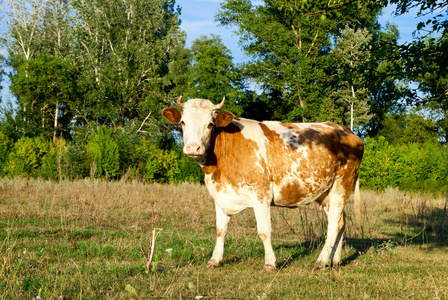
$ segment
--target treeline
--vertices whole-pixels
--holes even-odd
[[[357,135],[378,139],[382,135],[389,144],[383,150],[387,152],[392,147],[414,147],[447,143],[448,136],[448,23],[444,14],[448,6],[445,1],[409,0],[268,1],[223,0],[214,20],[220,25],[234,29],[247,59],[245,63],[235,64],[231,53],[218,36],[202,37],[194,41],[190,48],[186,47],[186,34],[181,29],[181,8],[172,0],[91,0],[2,0],[0,16],[7,29],[0,39],[0,44],[7,52],[7,57],[0,56],[0,77],[9,76],[12,99],[1,99],[0,124],[2,146],[0,172],[1,176],[41,176],[48,179],[98,177],[118,179],[126,174],[150,181],[173,182],[185,180],[200,181],[200,171],[194,163],[181,155],[178,128],[161,119],[161,109],[172,105],[180,94],[187,98],[204,98],[216,102],[226,97],[226,109],[241,117],[263,120],[276,120],[292,122],[311,122],[330,121],[351,126]],[[392,3],[397,5],[395,14],[406,14],[411,7],[430,18],[418,24],[417,32],[427,33],[404,45],[398,43],[399,32],[393,24],[382,25],[377,21],[382,9]],[[403,186],[408,185],[394,178],[390,184]],[[365,187],[385,188],[365,181]],[[367,150],[366,161],[371,159]]]
[[[50,180],[92,178],[100,178],[109,180],[128,179],[135,179],[149,182],[174,183],[186,181],[195,182],[203,182],[203,173],[196,162],[182,154],[181,146],[172,146],[165,150],[156,147],[153,141],[137,134],[136,127],[131,126],[115,131],[105,127],[101,127],[77,134],[88,134],[85,139],[77,139],[80,143],[67,142],[62,138],[58,138],[54,143],[40,136],[32,138],[23,137],[14,143],[0,132],[0,168],[0,177],[39,177]],[[448,187],[448,149],[435,141],[422,143],[390,144],[383,136],[375,139],[365,138],[365,153],[360,172],[360,183],[363,188],[375,190],[383,190],[389,187],[398,187],[403,190],[419,191],[437,194],[445,192]]]
[[[203,174],[198,164],[183,154],[180,146],[172,145],[166,149],[162,149],[156,146],[154,141],[138,134],[136,126],[129,126],[119,129],[112,129],[102,126],[97,128],[91,128],[74,133],[77,137],[76,142],[58,138],[53,142],[41,136],[33,137],[23,137],[14,143],[0,131],[0,177],[38,177],[50,180],[93,178],[100,178],[110,180],[117,180],[122,178],[142,180],[148,182],[173,183],[186,181],[203,182]]]

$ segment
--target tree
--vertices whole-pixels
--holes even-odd
[[[175,6],[175,0],[158,0],[149,2],[141,0],[133,0],[129,1],[119,0],[108,1],[104,0],[87,1],[83,0],[74,0],[73,4],[76,12],[75,34],[77,43],[76,54],[77,64],[81,66],[78,85],[83,96],[76,108],[77,121],[82,124],[91,121],[103,124],[121,125],[132,119],[142,119],[152,112],[152,117],[159,116],[159,112],[162,106],[167,105],[175,95],[171,94],[176,82],[174,74],[177,69],[172,67],[173,58],[183,58],[179,53],[184,46],[185,40],[185,34],[179,29],[179,11]]]
[[[448,62],[446,58],[448,57],[448,33],[444,33],[441,37],[437,38],[428,37],[423,39],[418,43],[414,43],[414,47],[410,47],[410,51],[416,51],[408,63],[408,69],[410,72],[410,77],[418,83],[419,90],[423,92],[425,96],[418,102],[438,116],[437,123],[444,143],[448,142]],[[418,53],[421,55],[416,55]]]
[[[408,13],[410,9],[418,9],[417,17],[429,16],[433,17],[425,22],[419,22],[415,31],[426,33],[423,36],[401,46],[401,57],[410,79],[418,83],[418,89],[425,93],[423,99],[419,96],[422,94],[415,91],[413,95],[409,97],[409,102],[419,105],[422,104],[436,113],[439,117],[437,122],[442,138],[442,142],[448,142],[448,66],[446,58],[448,55],[448,21],[447,15],[448,3],[442,0],[391,0],[390,2],[397,5],[397,9],[395,13],[399,15]],[[437,38],[432,35],[441,34]]]
[[[16,122],[26,135],[30,136],[34,136],[42,134],[48,137],[56,138],[59,125],[64,125],[64,129],[60,131],[61,135],[68,136],[70,119],[67,111],[63,113],[69,102],[71,97],[74,83],[70,74],[70,67],[69,62],[57,58],[53,56],[38,52],[32,59],[22,62],[22,64],[15,66],[15,75],[11,75],[11,85],[10,89],[18,98],[20,104],[26,104],[27,110],[23,109],[19,110]]]
[[[321,2],[266,0],[261,5],[254,5],[248,0],[227,0],[222,3],[221,10],[216,16],[216,20],[223,26],[234,26],[240,37],[240,43],[246,54],[253,59],[244,65],[248,75],[256,80],[265,94],[269,99],[274,118],[278,117],[284,120],[307,121],[316,120],[318,115],[322,115],[323,100],[328,96],[327,82],[328,58],[328,53],[331,46],[331,35],[336,33],[348,22],[358,22],[362,24],[368,24],[372,20],[384,3],[380,3],[373,1],[351,1]]]
[[[69,36],[70,20],[70,8],[66,1],[52,0],[34,0],[30,1],[10,1],[7,13],[9,17],[8,32],[5,42],[9,56],[8,63],[14,71],[10,77],[11,81],[11,90],[17,98],[19,110],[15,121],[19,132],[33,136],[41,134],[52,136],[54,140],[58,134],[67,136],[69,132],[68,124],[70,123],[70,105],[73,98],[73,91],[74,77],[73,66],[67,58],[71,48]]]
[[[8,52],[8,65],[14,70],[20,65],[26,64],[33,58],[40,47],[39,44],[42,39],[43,33],[41,29],[44,2],[41,0],[5,0],[5,13],[7,17],[7,22],[8,30],[2,42]],[[30,126],[30,117],[35,116],[31,113],[34,98],[29,99],[17,97],[18,103],[20,107],[21,114],[16,117],[20,118],[16,120],[23,124],[19,128],[26,134]],[[23,67],[23,76],[28,76],[27,69]]]
[[[339,89],[332,93],[332,97],[337,98],[344,106],[349,104],[350,110],[344,110],[350,114],[350,127],[353,132],[353,126],[355,117],[354,116],[355,112],[358,126],[367,124],[372,116],[369,114],[368,91],[364,86],[366,79],[366,70],[365,66],[371,59],[371,48],[370,43],[372,39],[372,35],[368,32],[367,28],[357,29],[348,25],[341,31],[341,36],[336,38],[336,46],[331,52],[332,57],[335,64],[338,75],[341,77],[339,81],[342,85]]]
[[[399,114],[388,114],[385,119],[383,128],[378,132],[378,136],[383,136],[388,143],[394,145],[399,145],[416,143],[422,145],[426,142],[436,144],[438,143],[438,138],[437,125],[434,118],[429,117],[424,117],[421,113],[415,112],[409,112],[411,113]]]
[[[191,52],[192,62],[187,89],[183,95],[187,97],[209,99],[213,101],[219,101],[226,96],[226,109],[230,110],[237,115],[241,115],[242,111],[242,107],[236,104],[241,97],[242,93],[238,88],[239,74],[232,60],[231,52],[222,42],[221,37],[212,34],[211,37],[203,36],[193,41]]]
[[[370,110],[371,118],[368,125],[364,129],[364,135],[376,136],[378,131],[382,129],[384,120],[387,114],[393,114],[402,112],[405,108],[406,102],[403,100],[410,96],[408,73],[404,66],[406,62],[400,58],[402,54],[398,43],[399,33],[396,25],[387,25],[384,29],[378,24],[371,29],[372,37],[371,44],[371,59],[366,66],[365,86],[369,92],[370,100]]]

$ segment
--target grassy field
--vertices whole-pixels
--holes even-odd
[[[204,186],[192,184],[170,185],[144,184],[140,182],[110,182],[91,180],[55,183],[38,180],[0,179],[0,299],[130,299],[166,298],[205,299],[448,299],[448,240],[447,199],[405,193],[392,189],[382,193],[363,191],[361,195],[364,204],[363,223],[358,225],[353,217],[351,201],[348,207],[348,223],[341,267],[311,273],[311,269],[322,247],[326,224],[324,213],[312,206],[296,209],[272,208],[273,244],[278,260],[278,272],[270,273],[262,271],[264,260],[263,246],[256,233],[256,226],[252,210],[247,210],[233,217],[229,229],[223,264],[216,269],[207,269],[205,265],[211,255],[215,243],[214,205]],[[153,229],[157,233],[153,262],[148,273],[146,269]]]

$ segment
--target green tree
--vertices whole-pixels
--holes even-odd
[[[442,31],[447,33],[448,25],[448,20],[443,16],[443,12],[447,12],[446,11],[448,4],[445,0],[390,0],[389,2],[397,5],[396,15],[406,14],[412,9],[418,9],[417,16],[425,16],[432,15],[432,18],[425,22],[419,22],[417,28],[418,30],[425,29],[430,32],[438,32]],[[427,29],[430,24],[432,28]]]
[[[383,127],[378,133],[379,136],[384,136],[389,143],[394,145],[409,144],[413,143],[422,145],[426,142],[433,143],[438,143],[438,138],[437,125],[434,118],[425,118],[422,114],[416,113],[408,113],[406,114],[397,114],[393,115],[389,114],[386,116]]]
[[[186,55],[182,55],[186,35],[180,30],[179,13],[174,0],[158,0],[154,1],[132,0],[128,1],[118,0],[109,1],[101,0],[88,1],[82,0],[74,0],[73,5],[75,9],[76,17],[74,32],[77,45],[76,52],[76,61],[81,67],[77,83],[82,96],[76,107],[77,122],[84,124],[90,120],[103,124],[123,125],[128,121],[136,118],[142,120],[151,112],[153,118],[158,118],[160,109],[169,103],[174,96],[171,92],[178,81],[176,77],[180,74],[178,64],[173,63],[174,57],[184,63]]]
[[[408,64],[408,70],[410,70],[411,78],[417,81],[420,91],[424,93],[424,97],[419,102],[423,104],[435,114],[439,116],[437,121],[440,135],[443,137],[445,143],[448,142],[448,62],[446,58],[448,57],[448,31],[438,38],[433,38],[429,37],[425,38],[418,43],[414,43],[414,47],[408,49],[415,52]]]
[[[254,5],[250,0],[227,0],[222,3],[221,10],[215,18],[221,25],[234,27],[240,39],[240,43],[245,52],[252,60],[244,65],[248,75],[256,80],[268,99],[273,118],[300,121],[312,121],[322,114],[322,107],[328,110],[329,105],[323,106],[323,101],[328,95],[328,76],[326,72],[329,66],[328,53],[331,46],[331,35],[335,35],[347,22],[358,22],[363,25],[372,21],[384,3],[380,3],[373,1],[338,1],[328,2],[264,0],[261,5]]]
[[[29,136],[34,136],[42,134],[47,137],[52,137],[54,141],[58,133],[66,137],[69,135],[71,115],[68,106],[73,96],[74,85],[70,62],[59,59],[55,56],[47,55],[42,52],[38,52],[34,57],[28,60],[22,61],[18,64],[12,63],[16,73],[10,77],[11,81],[10,91],[17,96],[21,108],[18,113],[16,121],[23,133]]]
[[[366,66],[365,81],[364,87],[368,90],[370,101],[370,112],[371,118],[369,124],[365,127],[364,135],[376,136],[378,132],[383,126],[386,115],[398,113],[405,109],[405,101],[400,101],[410,96],[408,75],[404,66],[404,61],[400,59],[401,53],[398,42],[399,34],[397,27],[394,25],[387,25],[384,29],[377,23],[372,29],[371,52],[371,59]]]
[[[340,87],[330,95],[343,105],[341,105],[350,122],[350,127],[353,132],[354,128],[354,119],[359,127],[368,124],[371,117],[369,113],[370,109],[368,98],[368,90],[364,87],[366,79],[366,65],[371,59],[371,46],[372,34],[368,32],[367,28],[356,29],[356,27],[347,24],[345,28],[341,30],[340,35],[336,39],[336,46],[330,53],[332,60],[336,65],[336,70],[339,77]]]
[[[74,76],[73,66],[67,58],[67,54],[70,53],[69,31],[71,10],[66,1],[50,0],[46,1],[40,0],[20,0],[18,1],[9,1],[6,12],[8,16],[8,31],[4,43],[8,51],[8,64],[14,71],[11,76],[11,91],[17,97],[19,109],[15,121],[17,130],[22,134],[33,136],[39,135],[52,136],[54,140],[58,134],[67,136],[69,132],[68,124],[70,123],[70,102],[75,98],[73,94]]]
[[[448,142],[448,63],[446,57],[448,57],[448,19],[446,14],[448,6],[447,2],[443,0],[391,0],[390,3],[397,4],[396,15],[408,14],[411,9],[417,9],[417,17],[431,17],[426,21],[422,21],[418,23],[415,31],[421,35],[416,37],[413,41],[400,46],[401,54],[401,59],[404,63],[403,66],[408,74],[409,79],[417,82],[420,93],[416,90],[409,98],[409,102],[426,105],[434,113],[438,115],[438,125],[443,142]],[[425,93],[423,99],[420,98],[421,92]]]
[[[215,35],[210,35],[212,37],[202,36],[194,41],[191,48],[192,56],[192,64],[189,76],[189,80],[187,89],[183,95],[192,98],[198,98],[209,99],[213,101],[219,101],[225,96],[228,101],[226,103],[226,109],[230,110],[237,115],[241,115],[242,111],[241,106],[237,105],[238,101],[243,95],[239,89],[238,81],[242,79],[238,78],[239,73],[234,65],[230,50],[223,44],[221,38]]]
[[[4,167],[4,171],[11,177],[17,176],[24,177],[38,177],[46,154],[51,151],[53,146],[48,140],[41,136],[32,138],[26,137],[20,138],[14,145],[9,155],[7,164]]]
[[[0,131],[0,167],[1,165],[0,169],[0,177],[6,176],[6,172],[4,168],[8,160],[8,158],[12,145],[12,143],[10,139],[4,134]]]

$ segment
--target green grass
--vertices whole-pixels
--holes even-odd
[[[264,253],[262,244],[256,233],[256,225],[252,210],[247,210],[233,217],[230,224],[222,266],[208,270],[205,265],[212,253],[215,241],[214,208],[212,200],[203,186],[190,184],[172,185],[94,181],[88,180],[71,182],[53,183],[39,180],[3,179],[0,183],[0,299],[33,299],[39,295],[42,299],[115,299],[181,298],[193,299],[197,296],[216,299],[448,299],[448,230],[446,208],[446,199],[432,199],[424,195],[410,195],[391,189],[382,194],[363,190],[364,219],[361,227],[351,218],[352,202],[348,206],[347,231],[343,254],[343,262],[340,267],[312,273],[311,269],[322,247],[325,235],[326,221],[323,213],[313,206],[293,210],[277,208],[272,209],[273,245],[278,261],[278,272],[271,273],[263,272]],[[151,270],[146,273],[146,262],[149,254],[151,233],[154,228],[161,229],[155,243],[155,252]]]

